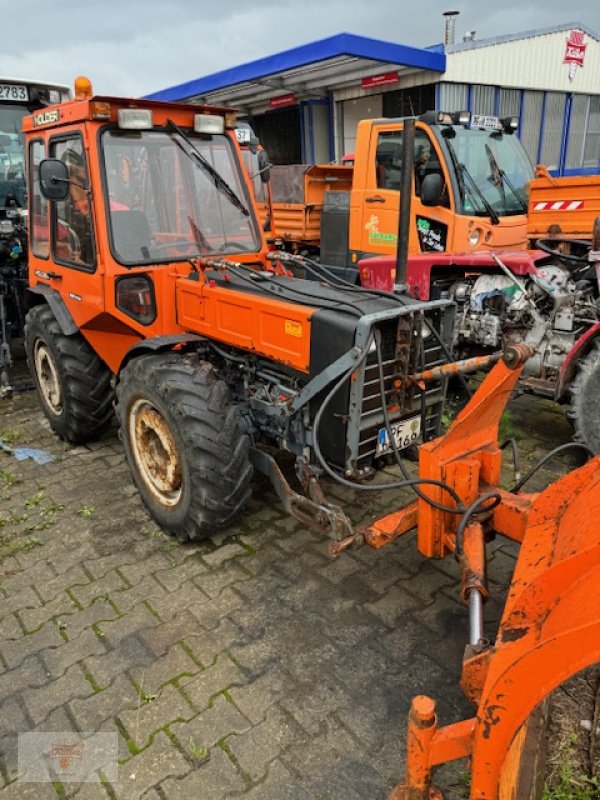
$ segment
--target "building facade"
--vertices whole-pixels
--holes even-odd
[[[449,111],[466,110],[487,115],[520,117],[518,133],[533,163],[544,163],[556,174],[592,174],[600,171],[600,35],[576,22],[554,27],[478,41],[469,35],[465,41],[421,49],[344,33],[148,95],[153,99],[181,100],[234,106],[249,120],[274,163],[320,163],[339,160],[354,147],[356,124],[360,119],[417,115],[433,108]]]

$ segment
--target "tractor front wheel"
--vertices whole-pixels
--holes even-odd
[[[587,445],[596,453],[600,453],[600,341],[596,341],[593,348],[584,358],[579,361],[576,376],[570,388],[571,401],[568,416],[575,429],[576,439]]]
[[[249,498],[252,469],[249,458],[249,439],[240,429],[239,410],[230,402],[227,384],[217,378],[211,365],[192,356],[169,353],[139,357],[125,367],[117,384],[117,413],[120,424],[120,433],[133,477],[147,509],[160,526],[183,541],[203,538],[231,524]]]
[[[28,312],[24,330],[25,346],[29,367],[35,382],[41,407],[54,432],[63,439],[73,444],[80,444],[97,438],[109,425],[113,416],[111,381],[110,371],[80,334],[65,336],[48,305],[37,305]]]

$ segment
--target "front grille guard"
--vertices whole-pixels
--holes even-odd
[[[435,328],[444,343],[449,342],[454,306],[450,301],[443,300],[427,303],[407,305],[391,313],[385,312],[363,318],[357,329],[356,344],[361,347],[367,326],[366,342],[374,329],[380,330],[386,404],[391,423],[423,414],[421,436],[416,445],[439,435],[447,382],[445,378],[421,386],[407,380],[409,376],[440,365],[448,360],[441,346],[433,334],[423,338],[422,334],[426,321]],[[379,430],[385,425],[382,405],[377,354],[374,346],[351,383],[348,414],[345,469],[349,473],[370,466],[375,456]]]

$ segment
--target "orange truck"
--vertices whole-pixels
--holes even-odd
[[[518,127],[518,117],[500,118],[460,112],[451,114],[431,111],[415,119],[414,159],[408,232],[408,254],[413,255],[426,252],[520,249],[527,246],[528,187],[534,173],[532,165],[515,131]],[[320,248],[321,262],[355,275],[357,262],[364,257],[395,254],[397,244],[401,194],[400,189],[405,119],[372,119],[360,121],[357,128],[354,166],[330,165],[277,167],[273,171],[274,229],[286,248],[295,252]],[[316,229],[320,220],[320,239]]]
[[[529,240],[533,243],[539,238],[558,236],[574,239],[591,239],[595,219],[600,216],[600,175],[562,177],[558,178],[552,177],[544,166],[537,166],[535,179],[531,182],[527,231]]]

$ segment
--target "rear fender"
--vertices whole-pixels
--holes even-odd
[[[569,386],[575,376],[577,361],[588,353],[596,340],[600,335],[600,322],[597,322],[577,340],[565,359],[560,369],[559,376],[555,392],[555,400],[560,401],[565,398]]]
[[[39,305],[45,303],[49,306],[62,332],[66,336],[71,336],[77,333],[79,330],[71,314],[58,291],[45,284],[37,284],[28,288],[28,292],[34,296],[30,298],[31,305]]]

